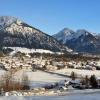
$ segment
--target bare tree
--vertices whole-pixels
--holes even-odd
[[[22,89],[26,90],[29,89],[29,83],[28,76],[25,74],[23,74],[22,78],[21,76],[22,80],[22,81],[15,79],[14,79],[13,75],[14,75],[12,71],[5,73],[2,78],[0,84],[0,90],[4,89],[2,90],[7,91],[20,90],[24,90]]]
[[[27,74],[23,73],[22,78],[23,89],[26,90],[30,89],[29,82],[29,80]]]

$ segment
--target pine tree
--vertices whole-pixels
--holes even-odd
[[[90,84],[92,87],[93,88],[97,88],[98,86],[97,79],[96,81],[96,76],[95,75],[91,75],[90,80]]]
[[[72,71],[70,76],[72,80],[75,80],[77,76],[77,74],[76,73]]]

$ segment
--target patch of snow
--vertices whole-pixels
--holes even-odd
[[[55,53],[49,50],[39,49],[30,49],[22,47],[3,47],[6,49],[7,48],[11,48],[9,49],[15,50],[11,52],[10,55],[12,55],[17,52],[26,53],[26,54],[29,53],[51,53],[51,54]]]
[[[45,53],[56,54],[54,53],[61,55],[59,54],[64,54],[61,52],[53,52],[49,50],[41,49],[32,49],[21,47],[3,47],[6,48],[4,49],[9,48],[13,50],[10,54],[11,56],[18,52],[29,54],[30,53]],[[66,48],[68,52],[72,52],[72,50],[67,48]]]

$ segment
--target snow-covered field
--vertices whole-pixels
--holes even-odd
[[[30,49],[23,47],[3,47],[6,49],[7,48],[11,48],[9,49],[15,50],[11,52],[10,55],[12,55],[17,52],[26,53],[26,54],[31,53],[48,53],[52,54],[56,53],[49,50],[41,49]],[[60,52],[55,52],[58,54],[63,54]],[[71,52],[70,48],[69,51],[70,52]]]
[[[82,69],[84,70],[80,69],[76,69],[66,68],[67,69],[58,70],[54,72],[66,75],[70,75],[72,71],[78,74],[78,76],[83,76],[87,75],[90,76],[94,74],[95,75],[97,76],[95,77],[100,77],[100,71],[98,70],[93,70],[95,71],[90,70],[86,70]]]
[[[51,74],[41,71],[31,72],[33,71],[27,71],[27,72],[23,70],[21,70],[17,72],[15,76],[16,76],[16,78],[20,79],[23,73],[23,72],[27,74],[30,81],[30,85],[32,88],[35,87],[40,87],[46,85],[44,84],[48,84],[61,81],[61,80],[65,80],[66,78],[67,77],[63,77],[55,74]]]
[[[100,100],[99,98],[100,94],[100,90],[98,89],[94,90],[90,89],[91,90],[77,90],[67,91],[61,94],[63,96],[51,96],[53,95],[49,96],[32,96],[28,97],[30,96],[26,97],[22,96],[22,97],[11,96],[7,97],[1,97],[0,100],[47,100],[45,99],[52,100],[60,100],[58,99],[63,100],[80,100],[82,97],[82,100]],[[61,81],[66,79],[68,78],[64,77],[54,74],[51,74],[46,72],[40,71],[33,72],[29,70],[23,70],[25,69],[18,71],[15,76],[17,77],[15,78],[21,78],[21,76],[23,73],[23,72],[27,74],[29,79],[31,83],[30,84],[32,88],[41,86],[45,86],[43,85],[50,83],[48,84]],[[63,70],[62,72],[64,72]]]
[[[6,47],[4,48],[9,48],[14,50],[12,53],[18,52],[19,51],[23,53],[53,53],[53,52],[49,50],[37,49],[30,49],[22,47]]]

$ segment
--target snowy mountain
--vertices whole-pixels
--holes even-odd
[[[8,26],[14,22],[17,21],[17,18],[12,17],[8,16],[0,16],[0,29],[2,29]]]
[[[75,32],[70,29],[66,28],[65,28],[62,30],[57,34],[53,35],[53,37],[57,38],[57,40],[62,42],[64,45],[66,42],[66,41],[71,39],[75,36],[74,35]]]
[[[78,30],[75,32],[70,29],[66,28],[64,28],[64,29],[57,33],[58,34],[53,35],[53,37],[57,39],[59,41],[65,45],[66,45],[70,48],[77,52],[81,52],[92,53],[97,53],[95,54],[99,53],[100,55],[100,40],[99,36],[95,36],[93,33],[89,32],[86,30],[82,29]]]
[[[54,51],[66,51],[67,48],[67,50],[69,49],[58,42],[58,41],[51,36],[50,36],[35,28],[27,24],[16,18],[7,16],[4,16],[0,17],[0,46],[7,47],[24,47],[29,48],[42,49]]]

